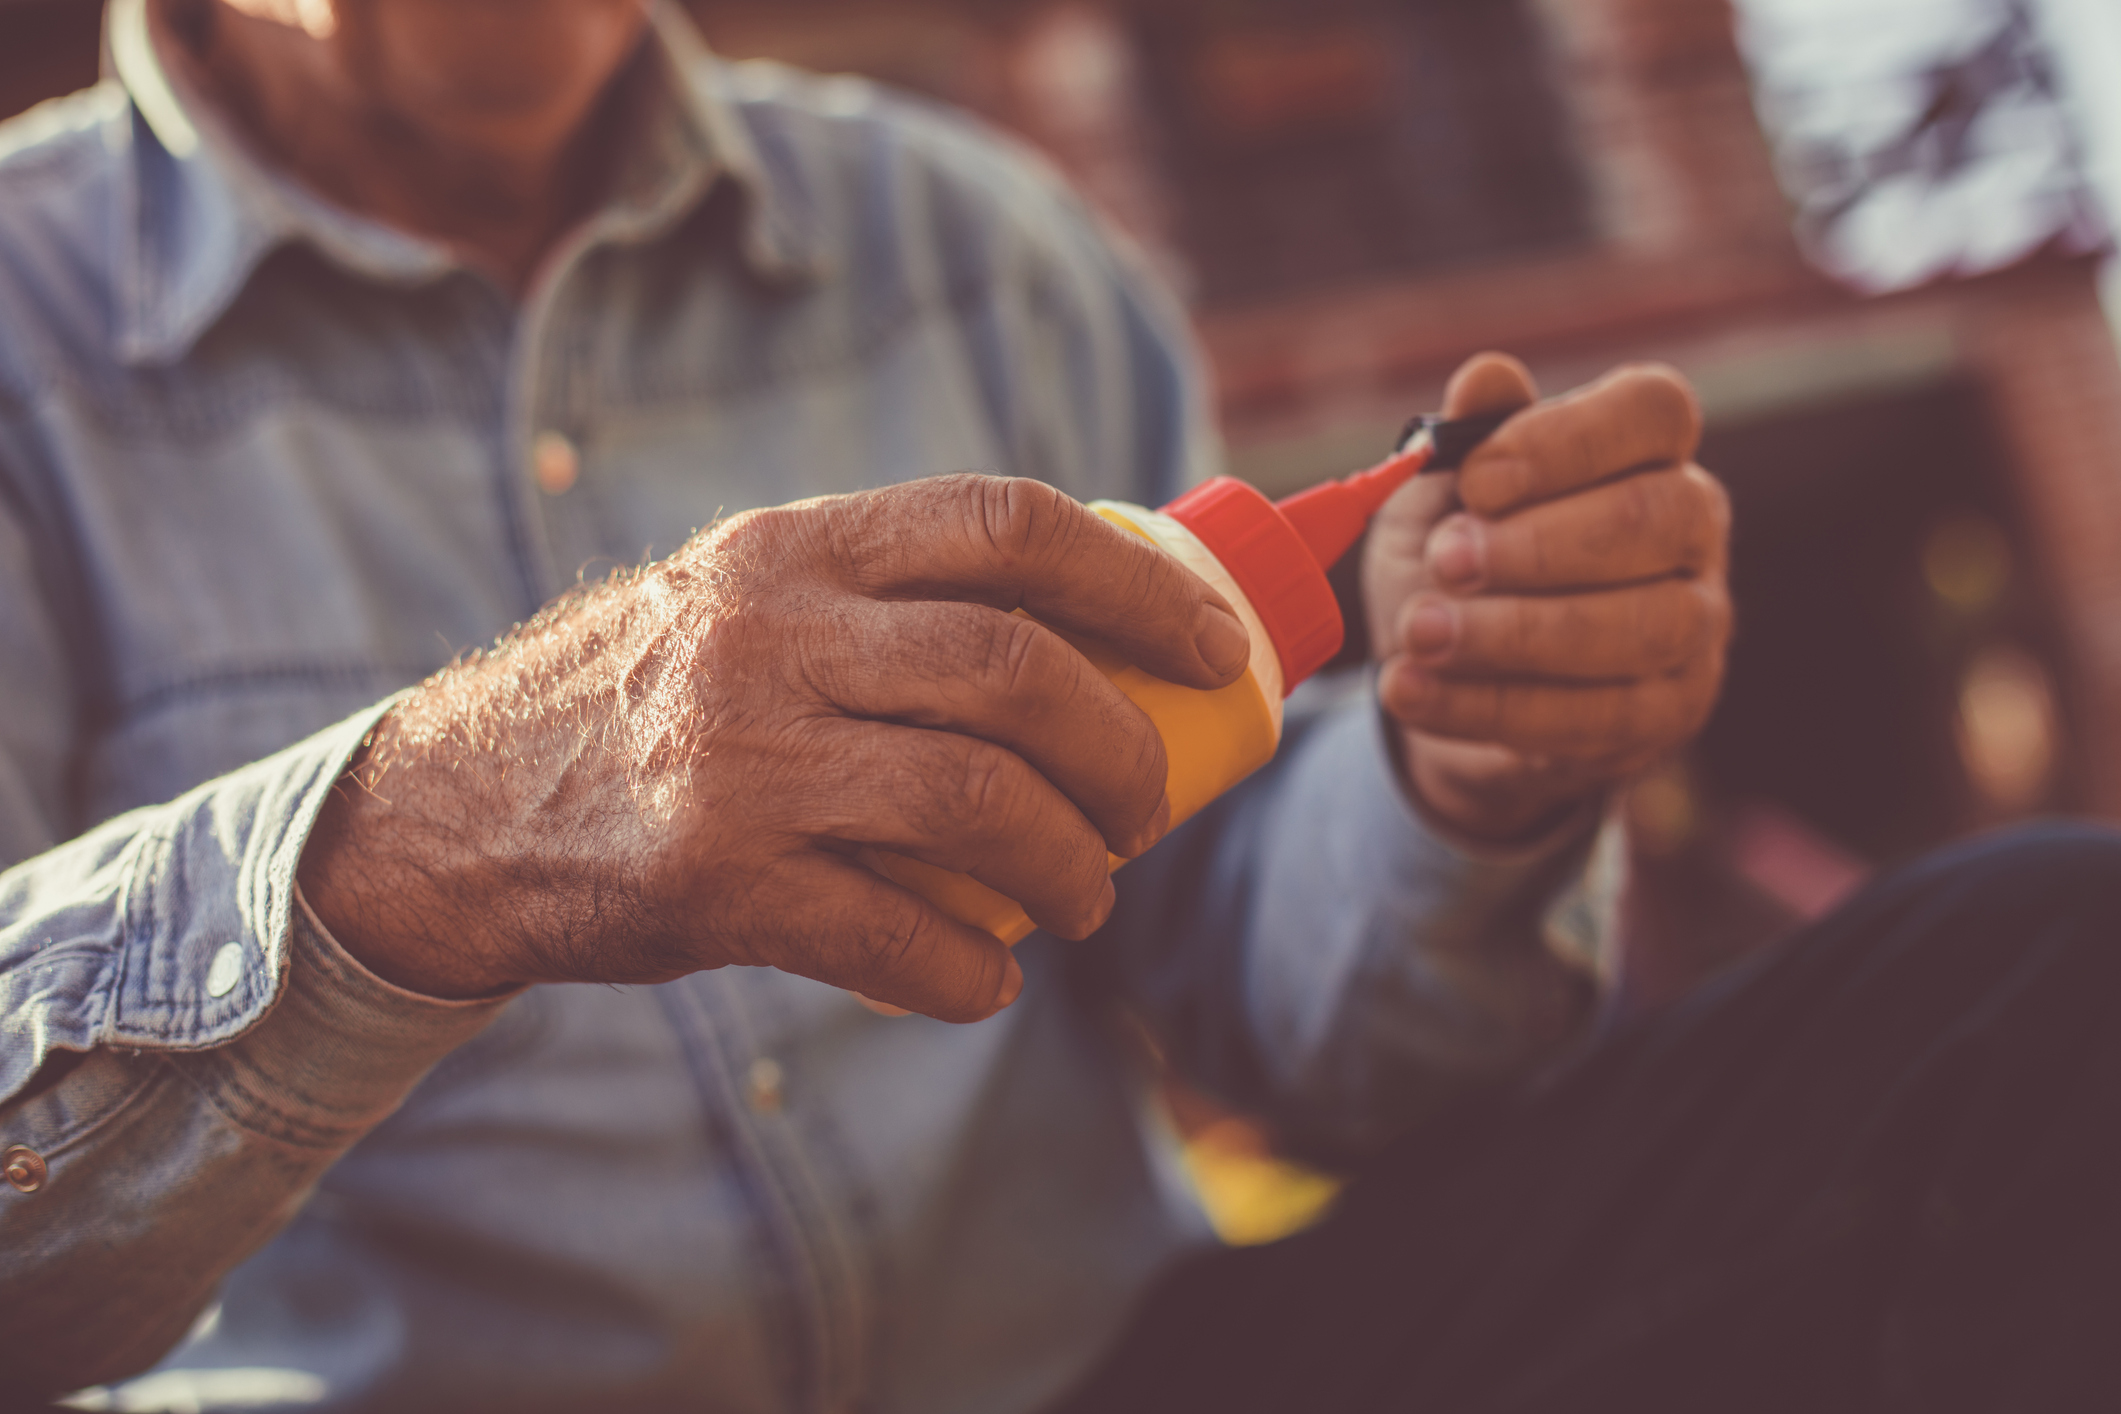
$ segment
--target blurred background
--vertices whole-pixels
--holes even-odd
[[[1374,462],[1408,413],[1434,406],[1451,367],[1481,347],[1515,351],[1556,391],[1630,358],[1671,360],[1696,381],[1709,419],[1702,459],[1732,490],[1740,631],[1722,707],[1692,753],[1637,785],[1626,802],[1636,859],[1626,911],[1639,999],[1654,1001],[1837,901],[1870,871],[1958,835],[2037,812],[2121,816],[2121,368],[2100,294],[2121,186],[2121,6],[2102,0],[703,0],[692,8],[723,53],[862,74],[972,110],[1043,149],[1184,294],[1214,369],[1233,471],[1276,493]],[[0,113],[94,81],[98,54],[97,0],[0,0]]]

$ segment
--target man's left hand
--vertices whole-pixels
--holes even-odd
[[[1505,844],[1540,832],[1577,806],[1690,739],[1706,721],[1720,685],[1732,616],[1726,580],[1729,504],[1720,484],[1692,461],[1701,430],[1698,408],[1681,375],[1663,366],[1628,366],[1581,390],[1541,404],[1522,364],[1492,353],[1470,360],[1451,381],[1444,412],[1453,418],[1514,407],[1524,408],[1469,457],[1459,474],[1420,476],[1394,496],[1373,524],[1361,569],[1383,708],[1398,725],[1407,782],[1433,816],[1474,839]]]

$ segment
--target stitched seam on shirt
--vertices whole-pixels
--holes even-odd
[[[195,1052],[165,1054],[161,1058],[170,1070],[199,1093],[205,1102],[232,1125],[257,1137],[299,1149],[329,1151],[343,1149],[372,1129],[375,1122],[328,1125],[305,1120],[285,1110],[236,1078],[235,1070],[215,1049]]]
[[[155,945],[153,896],[155,875],[161,863],[174,849],[174,841],[162,830],[151,829],[143,831],[133,847],[133,857],[120,885],[121,936],[117,950],[117,964],[111,971],[101,1019],[93,1034],[101,1038],[109,1036],[116,1027],[128,983],[134,971],[136,949],[147,953],[150,966]]]

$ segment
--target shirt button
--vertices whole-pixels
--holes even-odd
[[[753,1061],[747,1074],[746,1095],[749,1106],[755,1113],[770,1114],[778,1112],[782,1108],[784,1075],[782,1066],[774,1059],[762,1057]]]
[[[563,434],[551,429],[537,434],[532,446],[532,471],[537,485],[548,495],[557,496],[569,491],[579,477],[580,455],[573,442]]]
[[[16,1189],[24,1193],[34,1193],[43,1186],[48,1172],[46,1162],[39,1154],[24,1146],[12,1146],[0,1155],[0,1170],[4,1170],[7,1181]]]
[[[221,998],[233,990],[241,976],[243,959],[243,948],[239,942],[230,942],[221,946],[212,958],[206,980],[206,990],[211,998]]]

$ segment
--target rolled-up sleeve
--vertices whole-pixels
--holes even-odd
[[[129,812],[0,873],[0,1020],[9,1042],[0,1058],[0,1101],[17,1094],[56,1049],[192,1050],[222,1045],[254,1025],[274,1002],[287,971],[296,866],[312,823],[383,704],[261,761],[202,786],[173,802]]]
[[[0,1365],[42,1393],[76,1387],[140,1370],[176,1340],[228,1270],[288,1222],[324,1169],[394,1108],[429,1067],[485,1025],[503,1002],[449,1003],[419,996],[380,981],[341,951],[308,913],[295,888],[295,867],[315,816],[381,706],[168,803],[124,815],[0,874],[0,1078],[0,1138],[23,1181],[0,1186],[0,1294],[11,1314],[0,1330]]]

